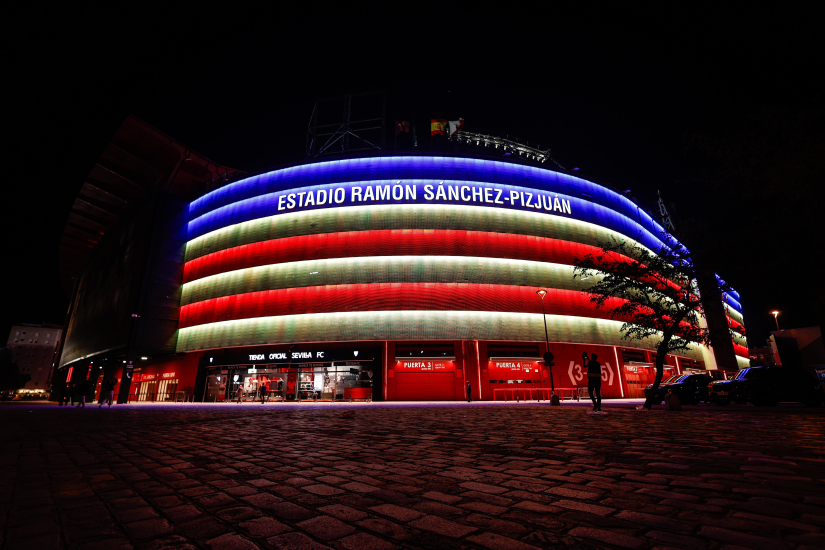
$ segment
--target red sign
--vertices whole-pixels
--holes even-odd
[[[395,370],[401,372],[454,372],[455,368],[453,361],[437,360],[429,360],[422,359],[418,360],[405,360],[397,362]]]
[[[142,374],[140,378],[141,381],[148,380],[154,380],[156,376],[155,374]]]
[[[174,378],[176,373],[174,372],[170,372],[172,373],[164,373],[162,374],[162,378]]]
[[[489,362],[490,379],[500,378],[505,379],[540,378],[540,369],[544,363],[536,361],[514,359],[510,360],[494,360]]]

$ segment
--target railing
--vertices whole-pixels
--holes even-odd
[[[509,396],[511,401],[528,401],[535,400],[539,401],[546,400],[550,402],[553,390],[549,388],[498,388],[493,390],[493,400],[498,401],[497,397],[499,392],[503,393],[505,403]],[[580,399],[579,388],[556,388],[555,391],[563,401],[565,393],[569,393],[571,401],[574,397],[578,402]]]

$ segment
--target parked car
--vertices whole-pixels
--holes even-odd
[[[682,404],[696,404],[709,401],[708,390],[709,384],[713,380],[711,376],[706,374],[685,374],[681,375],[672,376],[660,384],[656,392],[652,403],[657,404],[662,402],[666,394],[670,391],[677,395]],[[644,392],[646,398],[650,398],[653,390],[652,384],[647,386]]]
[[[812,407],[819,406],[823,400],[823,392],[817,380],[803,368],[797,367],[773,366],[769,367],[750,367],[741,369],[731,380],[716,381],[708,386],[709,399],[718,405],[726,405],[731,402],[744,403],[751,403],[758,406],[775,406],[782,402],[799,402]]]

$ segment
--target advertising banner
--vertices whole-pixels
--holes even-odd
[[[524,359],[510,359],[506,360],[494,360],[490,361],[488,366],[490,379],[513,380],[522,379],[540,380],[541,376],[540,370],[543,366],[543,362],[534,360]]]
[[[429,360],[419,359],[417,360],[405,360],[397,361],[395,369],[396,372],[455,372],[455,365],[453,361],[441,360]]]

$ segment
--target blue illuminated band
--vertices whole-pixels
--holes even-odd
[[[627,198],[609,189],[583,179],[541,168],[497,161],[451,157],[399,157],[376,157],[320,162],[282,169],[234,182],[210,193],[190,203],[190,219],[196,219],[208,212],[248,199],[289,189],[335,184],[385,180],[395,182],[432,180],[436,182],[450,180],[484,183],[493,186],[498,184],[574,198],[586,202],[604,206],[621,214],[642,226],[652,235],[661,235],[662,227],[649,215]]]

